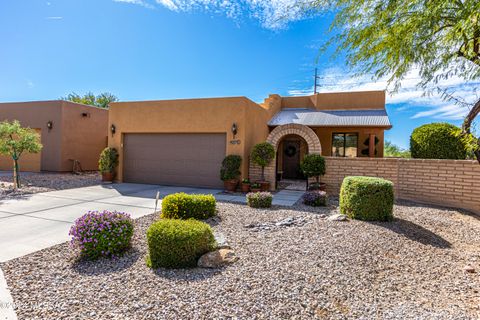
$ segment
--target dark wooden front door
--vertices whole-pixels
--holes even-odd
[[[296,140],[285,140],[283,150],[283,179],[296,179],[300,178],[299,174],[300,168],[299,170],[300,162],[300,141]]]

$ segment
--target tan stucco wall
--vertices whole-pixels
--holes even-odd
[[[106,140],[108,120],[108,110],[58,100],[45,101],[10,103],[0,103],[0,121],[9,120],[17,120],[24,126],[41,129],[41,140],[43,147],[41,154],[41,170],[48,171],[72,171],[72,162],[67,159],[75,159],[79,160],[84,170],[96,170],[99,153],[106,145]],[[82,112],[90,113],[90,118],[84,118],[80,116]],[[53,128],[49,130],[46,125],[51,120],[53,124]]]
[[[359,91],[357,92],[346,92],[324,93],[320,93],[311,96],[289,97],[282,97],[282,108],[314,108],[320,110],[325,110],[364,109],[385,109],[385,91]]]
[[[268,133],[266,122],[268,111],[245,97],[228,98],[194,99],[153,101],[112,103],[109,115],[109,128],[113,123],[116,127],[115,135],[109,135],[109,146],[118,149],[120,154],[120,163],[117,174],[117,179],[122,182],[123,176],[123,147],[122,143],[123,134],[130,133],[226,133],[227,138],[226,149],[226,155],[233,154],[242,156],[242,178],[248,175],[248,155],[252,146],[256,143],[264,141]],[[234,139],[231,129],[233,122],[238,125],[238,133]],[[231,140],[241,140],[239,144],[231,144]]]
[[[74,159],[79,160],[83,170],[98,170],[98,162],[101,151],[107,146],[108,124],[108,110],[64,101],[62,111],[62,121],[63,129],[60,171],[71,171],[73,163],[70,159]],[[86,117],[82,116],[82,113],[87,113]]]
[[[23,126],[40,129],[42,133],[41,140],[43,147],[41,154],[41,169],[48,171],[59,171],[61,160],[61,147],[62,127],[61,123],[62,101],[40,101],[38,102],[0,103],[0,121],[9,121],[18,120]],[[53,129],[48,131],[47,124],[48,120],[53,122]]]

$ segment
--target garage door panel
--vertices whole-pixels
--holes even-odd
[[[226,134],[124,134],[124,182],[130,182],[173,185],[215,187],[221,187],[222,183],[219,177],[219,172],[222,160],[225,156],[226,144]]]

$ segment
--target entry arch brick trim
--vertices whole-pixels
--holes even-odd
[[[275,156],[269,165],[265,167],[265,179],[270,182],[271,191],[275,189],[276,181],[276,156],[279,143],[284,136],[291,135],[297,135],[303,138],[306,142],[308,146],[308,153],[313,154],[321,154],[321,144],[319,138],[313,130],[307,126],[298,124],[285,124],[277,127],[273,129],[267,138],[266,141],[273,145],[275,150]],[[259,180],[261,169],[250,162],[250,178],[253,180]]]

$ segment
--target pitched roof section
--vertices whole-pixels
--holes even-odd
[[[301,108],[288,108],[282,110],[272,117],[268,124],[270,126],[275,126],[293,123],[311,126],[364,126],[387,127],[392,127],[385,109],[383,110],[316,110]]]

